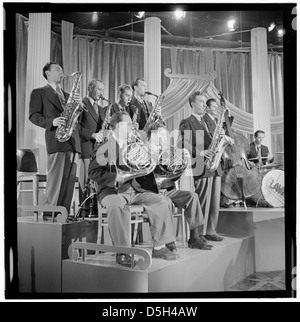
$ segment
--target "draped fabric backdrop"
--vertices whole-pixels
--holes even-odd
[[[162,92],[166,91],[168,94],[162,108],[162,112],[166,119],[168,130],[177,130],[181,120],[189,116],[191,111],[186,99],[193,90],[206,90],[205,95],[219,99],[218,92],[222,89],[226,103],[235,118],[233,128],[247,137],[250,142],[253,138],[253,129],[251,71],[251,55],[247,52],[233,52],[210,49],[196,50],[172,48],[162,48],[161,67],[161,74]],[[108,43],[103,40],[80,37],[74,37],[73,40],[72,71],[82,71],[81,92],[83,98],[86,94],[88,81],[92,78],[99,78],[103,80],[105,87],[104,96],[113,102],[117,99],[117,89],[120,84],[130,84],[138,77],[144,77],[144,57],[143,46],[135,45],[124,45],[117,43]],[[271,52],[268,56],[270,79],[271,103],[271,111],[272,151],[284,151],[283,132],[283,55]],[[26,75],[24,71],[27,49],[27,20],[17,14],[16,33],[17,51],[17,87],[18,91],[17,104],[17,122],[18,126],[17,141],[17,146],[22,146],[26,129],[24,128],[25,120],[29,116],[25,113],[24,94],[26,86]],[[208,75],[212,72],[216,71],[216,79],[204,82],[193,79],[171,79],[165,76],[164,72],[166,68],[170,68],[173,74],[196,75]],[[62,64],[62,41],[59,35],[51,33],[51,45],[50,60]],[[108,105],[104,101],[103,106]]]

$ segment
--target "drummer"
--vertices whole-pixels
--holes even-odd
[[[266,165],[267,163],[271,163],[274,161],[274,157],[269,151],[268,147],[262,144],[263,141],[265,136],[265,132],[261,130],[257,130],[254,134],[254,140],[250,145],[250,150],[247,156],[248,160],[259,166]]]

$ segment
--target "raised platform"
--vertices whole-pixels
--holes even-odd
[[[32,217],[24,217],[18,218],[18,272],[20,284],[20,292],[39,293],[119,293],[200,292],[218,292],[227,291],[241,280],[255,272],[285,270],[284,225],[284,208],[249,208],[236,207],[227,209],[220,209],[218,232],[225,237],[223,242],[211,242],[214,247],[209,251],[190,249],[182,246],[179,235],[177,244],[180,257],[177,261],[166,261],[158,259],[153,259],[152,264],[147,270],[131,269],[115,264],[115,253],[105,253],[97,256],[85,255],[85,261],[70,259],[68,252],[69,245],[76,240],[90,242],[94,241],[97,230],[97,221],[84,221],[65,223],[35,222]],[[144,237],[144,243],[135,247],[145,249],[151,254],[151,243]],[[143,227],[145,231],[149,230],[148,224]],[[109,239],[108,231],[105,235]]]
[[[261,208],[247,207],[247,209],[240,207],[232,207],[234,208],[220,209],[218,225],[217,230],[222,233],[237,237],[250,236],[254,236],[255,260],[255,271],[257,272],[285,270],[285,220],[284,222],[285,213],[284,208]]]
[[[98,293],[111,292],[115,293],[124,292],[197,292],[223,291],[228,290],[231,286],[254,272],[254,244],[253,237],[233,238],[226,236],[222,242],[210,242],[214,247],[209,251],[200,250],[178,247],[178,251],[180,258],[175,261],[167,261],[159,259],[152,259],[152,265],[147,271],[122,267],[115,263],[115,254],[109,253],[101,254],[97,256],[86,256],[85,261],[63,260],[62,265],[62,293]],[[141,247],[148,250],[151,255],[151,245],[147,244],[135,247]]]

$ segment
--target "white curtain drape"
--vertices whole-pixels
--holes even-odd
[[[271,144],[271,126],[270,122],[271,110],[270,77],[267,53],[267,32],[265,28],[255,28],[251,30],[251,57],[252,79],[253,110],[253,131],[262,130],[265,132],[264,144],[268,146],[272,151]]]
[[[24,109],[25,111],[25,117],[24,121],[25,125],[24,130],[24,148],[39,148],[38,166],[41,173],[46,173],[46,163],[45,130],[35,125],[29,121],[29,104],[31,91],[46,84],[46,81],[42,74],[42,70],[44,66],[50,59],[51,19],[51,13],[30,13],[29,16],[28,45],[27,67],[26,76],[26,97]]]

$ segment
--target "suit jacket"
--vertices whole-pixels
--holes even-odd
[[[112,116],[115,113],[120,111],[120,110],[119,106],[117,102],[116,102],[112,105],[111,114]],[[134,109],[132,105],[128,106],[127,107],[126,105],[125,110],[130,116],[132,118],[134,113]]]
[[[250,150],[247,156],[248,159],[255,158],[259,155],[258,154],[254,143],[253,141],[250,145]],[[263,145],[261,145],[261,156],[263,157],[267,157],[269,153],[268,147]],[[267,161],[267,159],[265,159],[261,161],[265,165]],[[250,162],[258,163],[258,160],[254,160]]]
[[[180,135],[178,138],[178,148],[186,148],[189,152],[191,156],[192,167],[193,175],[195,180],[206,177],[221,175],[222,171],[220,165],[216,172],[210,172],[206,170],[204,163],[205,158],[200,156],[200,152],[204,150],[208,149],[211,142],[211,139],[205,128],[204,123],[203,125],[204,120],[200,123],[197,118],[193,115],[181,121],[179,127]]]
[[[126,191],[130,186],[134,187],[136,191],[141,192],[147,191],[148,190],[142,187],[133,179],[126,181],[118,190],[115,188],[115,184],[117,176],[116,166],[121,169],[126,171],[130,170],[125,166],[120,163],[120,149],[118,144],[112,135],[107,141],[94,148],[89,166],[89,178],[97,183],[97,192],[98,198],[101,202],[103,198],[107,196],[107,195],[116,194],[119,192]],[[151,192],[155,188],[151,188]]]
[[[95,110],[88,97],[84,97],[83,101],[88,111],[83,111],[79,119],[79,132],[81,147],[81,158],[90,158],[95,143],[95,139],[91,137],[93,133],[97,133],[101,128],[103,122],[105,118],[106,109],[107,107],[101,108],[103,107],[98,106],[98,116]]]
[[[38,126],[46,129],[45,133],[46,149],[48,154],[59,152],[74,151],[80,153],[81,151],[78,129],[76,128],[73,132],[71,137],[68,141],[64,142],[60,142],[55,138],[55,134],[57,127],[52,125],[53,119],[59,117],[63,111],[63,107],[62,107],[57,94],[48,83],[46,86],[39,88],[33,90],[31,94],[29,106],[29,120],[33,123]],[[67,101],[69,94],[63,91],[63,93]]]
[[[138,108],[139,110],[138,114],[137,121],[139,125],[139,129],[142,130],[143,130],[148,118],[145,114],[143,105],[133,96],[131,102],[131,104]],[[144,101],[149,114],[150,114],[153,108],[152,103],[148,101]]]

